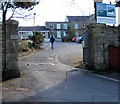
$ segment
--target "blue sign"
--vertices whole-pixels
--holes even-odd
[[[101,23],[112,24],[116,24],[116,14],[115,5],[102,3],[96,3],[96,10],[97,14],[96,12],[97,18],[97,23]]]

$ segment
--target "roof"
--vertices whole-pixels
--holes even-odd
[[[67,16],[67,20],[70,22],[74,22],[85,21],[89,20],[89,16]]]
[[[61,22],[63,21],[49,21],[45,23],[68,23],[65,21]]]
[[[29,27],[31,26],[27,27],[20,27],[22,26],[18,27],[18,30],[21,31],[49,31],[49,29],[44,26],[34,26],[36,27],[33,26]]]
[[[120,0],[115,0],[115,2],[119,2]]]

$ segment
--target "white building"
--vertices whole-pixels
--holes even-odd
[[[43,35],[44,36],[47,38],[48,38],[49,29],[44,26],[34,26],[36,27],[33,26],[31,27],[18,27],[18,32],[20,39],[28,39],[28,37],[33,35],[35,31],[36,32],[41,32]]]

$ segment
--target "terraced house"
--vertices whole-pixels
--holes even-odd
[[[65,21],[66,22],[46,22],[46,27],[50,29],[49,36],[47,37],[50,37],[50,35],[54,35],[54,37],[58,39],[61,39],[68,34],[65,32],[69,29],[74,29],[75,30],[75,34],[73,34],[77,36],[81,36],[81,35],[86,29],[86,27],[89,23],[90,16],[66,16]]]

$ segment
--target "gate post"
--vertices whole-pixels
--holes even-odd
[[[2,48],[5,48],[4,53],[3,53],[5,56],[4,62],[6,66],[6,69],[2,69],[2,80],[8,80],[6,79],[16,78],[20,77],[20,71],[18,67],[18,43],[17,38],[13,38],[16,37],[18,37],[18,22],[14,20],[10,20],[6,21],[6,34],[3,35],[7,35],[3,37],[5,37],[5,43],[3,40],[3,43],[5,47]]]

